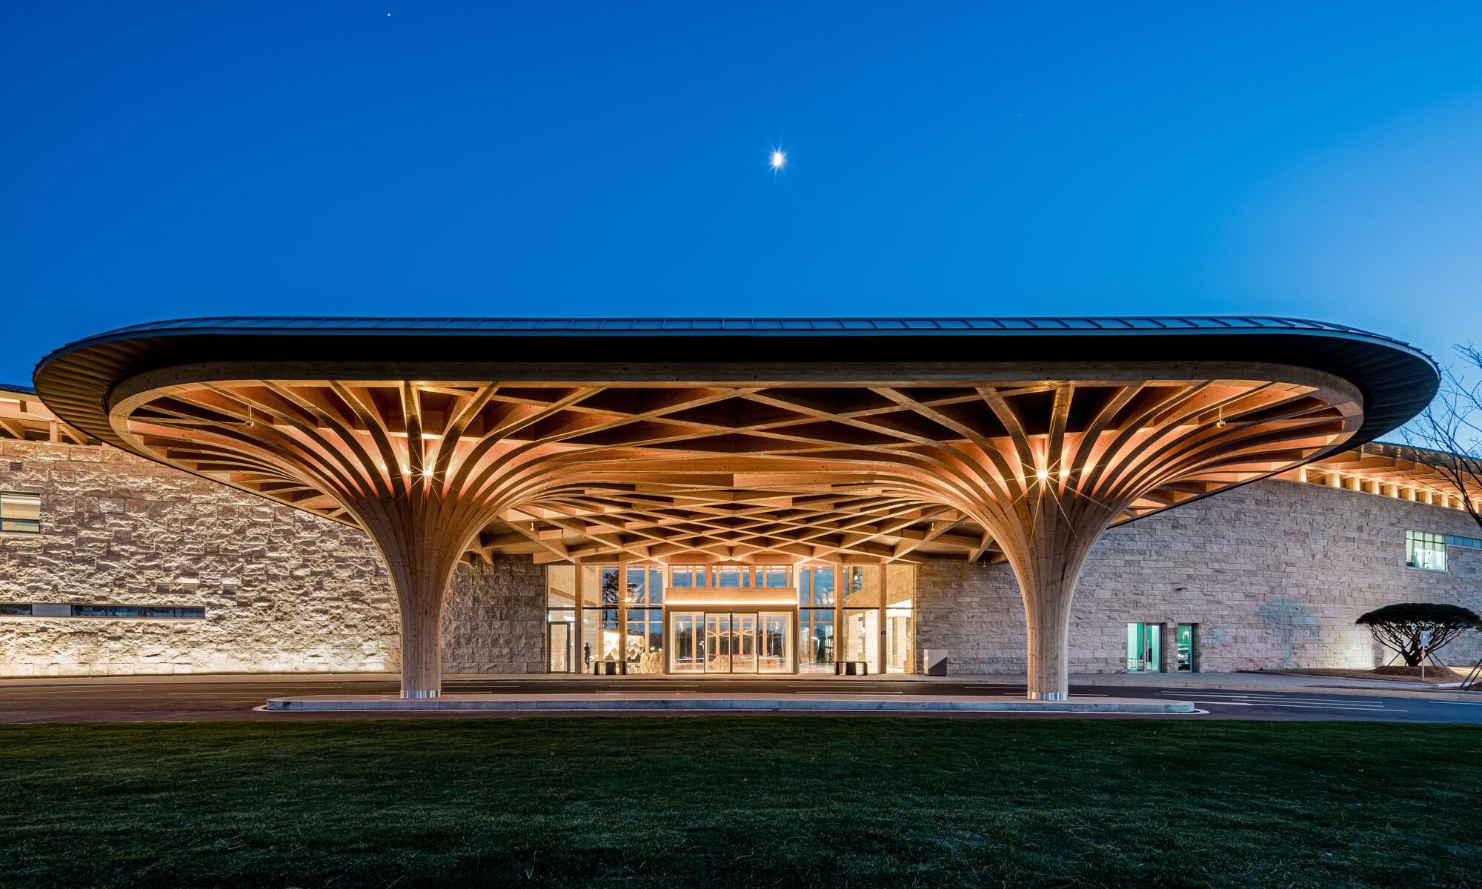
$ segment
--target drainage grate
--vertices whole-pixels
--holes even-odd
[[[23,467],[23,463],[19,462],[10,462],[9,467],[10,471],[21,471]]]

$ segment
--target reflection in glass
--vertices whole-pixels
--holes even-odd
[[[799,610],[799,671],[803,673],[832,673],[834,669],[835,653],[834,608],[804,608]]]
[[[548,671],[554,673],[567,673],[573,671],[574,663],[572,652],[574,641],[574,613],[572,609],[552,609],[548,614],[548,637],[549,649]]]
[[[16,533],[40,533],[40,496],[33,494],[11,493],[0,493],[0,531]]]
[[[662,673],[663,649],[662,608],[628,609],[627,621],[626,659],[630,665],[629,672],[648,673]]]
[[[704,671],[703,627],[704,614],[698,613],[679,613],[672,616],[672,652],[671,671],[677,673],[699,673]]]
[[[724,589],[749,588],[749,568],[742,566],[720,566],[715,569],[715,587]]]
[[[1162,625],[1154,623],[1128,623],[1127,628],[1127,671],[1132,672],[1161,672],[1161,637]]]
[[[670,614],[669,621],[670,671],[676,673],[791,673],[793,668],[791,642],[791,614],[787,612],[681,612]],[[630,633],[634,618],[630,612]]]
[[[1194,648],[1195,624],[1178,624],[1176,629],[1177,663],[1176,667],[1178,671],[1195,672]]]
[[[791,660],[789,648],[788,613],[764,613],[760,615],[761,627],[759,666],[759,673],[780,673],[791,672]]]
[[[711,613],[705,615],[705,635],[704,639],[705,649],[705,673],[731,673],[731,615]]]
[[[844,638],[845,648],[843,660],[866,663],[871,674],[878,671],[879,610],[875,607],[865,609],[844,609]]]
[[[834,601],[834,568],[818,566],[799,568],[798,575],[799,604],[803,606],[814,605],[832,605]]]
[[[913,610],[908,607],[889,607],[886,612],[887,626],[887,655],[886,672],[910,672],[913,664],[912,653],[913,648],[912,629]]]
[[[621,661],[621,645],[618,607],[610,608],[586,608],[582,610],[581,647],[581,663],[584,671],[595,661]]]

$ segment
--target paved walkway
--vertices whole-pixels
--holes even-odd
[[[1064,701],[1032,701],[1018,695],[851,693],[847,688],[805,692],[779,688],[782,694],[768,694],[766,687],[717,694],[694,690],[600,691],[595,685],[585,690],[540,691],[538,683],[524,692],[482,693],[457,692],[432,699],[403,699],[395,695],[303,695],[270,699],[265,709],[275,712],[358,713],[370,714],[403,713],[443,714],[468,711],[523,712],[531,711],[668,712],[720,711],[775,712],[966,713],[1099,714],[1195,714],[1196,708],[1187,701],[1083,695]]]
[[[1317,675],[1258,672],[1228,673],[1115,673],[1071,674],[1071,685],[1107,687],[1268,691],[1306,689],[1335,693],[1358,690],[1368,693],[1397,694],[1482,701],[1482,686],[1476,692],[1460,692],[1456,684],[1423,683],[1403,680],[1361,679]],[[633,682],[834,682],[846,685],[867,682],[970,684],[1024,686],[1024,674],[974,674],[939,677],[893,673],[866,677],[804,674],[779,676],[640,674],[596,677],[584,674],[448,674],[445,679],[453,683],[482,682],[588,682],[602,684]],[[0,677],[0,689],[57,685],[137,685],[189,683],[236,684],[258,684],[276,680],[297,685],[323,683],[345,684],[399,682],[399,674],[387,672],[363,673],[195,674],[72,677]]]
[[[874,709],[934,711],[945,717],[971,718],[1026,704],[1021,676],[921,677],[673,677],[646,675],[622,677],[490,675],[449,677],[445,683],[446,700],[481,698],[519,708],[534,706],[522,701],[541,701],[540,707],[564,710],[595,709],[621,713],[629,701],[673,701],[666,708],[690,708],[683,702],[707,699],[735,703],[713,705],[734,711],[743,702],[770,701],[763,709],[853,712]],[[265,712],[268,699],[322,697],[394,700],[399,683],[391,673],[16,679],[0,680],[0,722],[178,721],[315,718],[418,718],[429,714],[406,712]],[[1168,711],[1169,705],[1192,701],[1198,712],[1166,719],[1368,720],[1482,723],[1482,694],[1400,687],[1411,683],[1360,683],[1366,687],[1332,687],[1332,681],[1351,685],[1355,680],[1273,674],[1093,675],[1073,677],[1070,702],[1133,700],[1159,705],[1148,709]],[[434,715],[462,717],[537,715],[507,709],[489,712],[443,710]],[[1026,707],[1023,712],[996,714],[1016,718],[1057,718],[1043,707]],[[1127,718],[1166,718],[1143,713]],[[805,704],[810,700],[838,704]]]

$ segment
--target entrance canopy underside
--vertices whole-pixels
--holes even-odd
[[[361,527],[385,556],[402,617],[403,695],[422,698],[439,694],[441,611],[449,580],[460,560],[524,551],[546,561],[707,562],[891,561],[941,555],[1006,559],[1019,581],[1027,618],[1030,697],[1060,699],[1067,695],[1066,644],[1075,583],[1095,541],[1110,526],[1352,447],[1407,421],[1435,394],[1435,365],[1410,347],[1352,329],[1280,319],[838,319],[714,321],[209,319],[125,329],[67,347],[42,362],[35,383],[46,404],[81,431],[152,459]]]
[[[473,554],[532,553],[541,561],[785,562],[817,559],[882,561],[931,555],[982,556],[1001,553],[986,512],[1011,509],[1044,485],[1061,494],[1079,490],[1112,508],[1117,523],[1301,463],[1352,436],[1362,415],[1357,394],[1342,382],[1288,368],[1261,368],[1254,380],[971,381],[928,385],[744,386],[699,382],[676,385],[507,384],[460,381],[219,381],[147,389],[116,404],[113,431],[140,452],[193,472],[340,520],[359,524],[365,512],[419,494],[480,516],[465,548]]]

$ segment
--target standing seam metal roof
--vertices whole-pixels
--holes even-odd
[[[243,316],[162,321],[109,331],[60,348],[37,364],[35,387],[53,412],[89,434],[117,444],[106,417],[111,390],[119,381],[148,370],[200,362],[245,361],[267,368],[274,362],[372,363],[414,371],[417,364],[459,362],[473,364],[567,361],[615,364],[737,362],[892,362],[910,364],[959,361],[1043,363],[1049,355],[1060,361],[1252,362],[1297,365],[1336,374],[1358,386],[1366,402],[1363,427],[1347,447],[1369,441],[1405,423],[1431,401],[1439,382],[1439,371],[1430,356],[1398,340],[1339,324],[1265,316],[1204,317],[856,318],[368,318]],[[580,353],[551,352],[550,340],[585,339]],[[715,341],[727,338],[747,340],[748,349],[729,354]],[[814,344],[805,350],[796,347],[801,339]]]
[[[828,333],[837,331],[908,332],[914,333],[980,331],[1064,332],[1078,330],[1106,332],[1281,330],[1346,333],[1401,342],[1352,327],[1316,321],[1265,316],[1199,317],[1187,316],[953,318],[897,317],[739,318],[717,317],[661,318],[613,318],[303,317],[235,316],[198,318],[153,322],[116,329],[81,342],[155,331],[260,330],[322,332],[399,331],[434,331],[438,330],[520,332],[703,332],[707,331]]]

